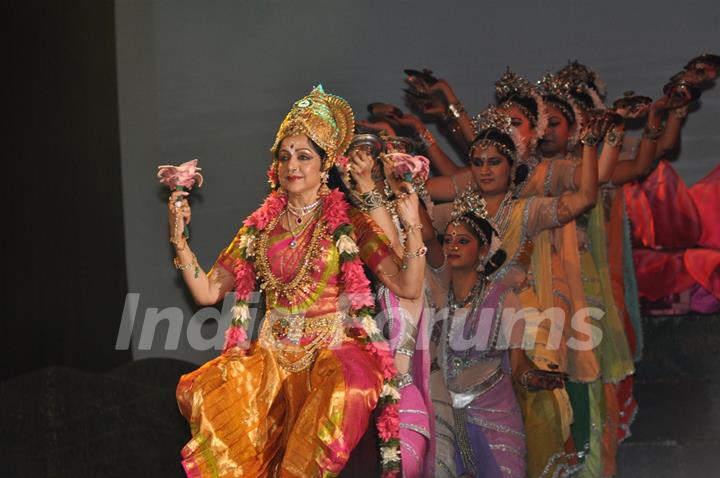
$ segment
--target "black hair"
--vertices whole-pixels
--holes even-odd
[[[529,96],[510,95],[497,102],[501,104],[508,102],[516,103],[528,110],[531,113],[532,117],[528,119],[533,126],[537,125],[538,115],[538,106],[537,102],[533,97]]]
[[[490,222],[485,219],[481,218],[469,213],[465,213],[460,217],[471,222],[482,232],[484,238],[478,237],[476,228],[471,227],[466,229],[479,241],[487,244],[491,244],[493,235],[497,234]],[[499,249],[486,261],[485,270],[485,274],[487,275],[491,274],[501,267],[507,258],[505,250]]]
[[[576,120],[573,108],[566,100],[554,94],[543,96],[544,100],[552,105],[558,105],[560,111],[567,120],[569,124],[574,124]]]
[[[595,106],[592,97],[588,94],[584,92],[572,91],[571,94],[580,104],[581,107],[586,110],[591,110],[595,108]]]

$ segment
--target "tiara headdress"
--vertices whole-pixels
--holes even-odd
[[[576,144],[580,132],[584,126],[582,110],[577,101],[572,95],[569,90],[569,85],[561,80],[558,76],[551,73],[546,73],[538,82],[538,89],[545,99],[546,103],[550,103],[564,114],[569,119],[574,119],[574,123],[572,129],[568,142],[572,145]],[[553,96],[558,98],[565,102],[566,104],[551,100]]]
[[[557,77],[570,94],[577,94],[586,93],[591,99],[595,108],[604,108],[603,99],[606,93],[606,84],[600,78],[598,74],[586,66],[580,63],[577,61],[569,61],[567,65],[557,72]]]
[[[486,109],[476,116],[474,123],[478,136],[472,146],[480,145],[486,147],[492,146],[497,148],[499,152],[514,162],[517,158],[517,152],[521,150],[521,142],[517,130],[513,127],[511,118],[499,108],[490,104]],[[487,137],[494,130],[509,137],[515,147],[515,151],[513,151],[505,144]]]
[[[302,134],[307,136],[328,154],[323,167],[324,171],[329,169],[348,148],[353,138],[354,130],[354,115],[348,102],[341,97],[324,92],[322,85],[319,85],[312,90],[310,94],[295,102],[280,126],[271,150],[275,154],[280,143],[285,137]]]
[[[529,81],[517,74],[507,67],[505,72],[501,78],[495,82],[495,89],[496,101],[501,108],[512,105],[518,107],[530,121],[534,128],[534,134],[530,142],[530,147],[531,151],[526,151],[521,147],[518,151],[521,158],[526,158],[530,152],[534,152],[537,145],[538,139],[544,136],[547,126],[547,116],[546,107],[542,98],[535,87]],[[526,98],[532,100],[536,105],[538,113],[534,113],[521,103],[516,100],[519,98]]]
[[[480,242],[487,244],[487,239],[485,234],[475,221],[466,216],[470,215],[480,219],[487,220],[488,215],[485,200],[478,195],[472,188],[468,187],[463,193],[454,200],[451,212],[451,224],[458,225],[462,224],[471,229],[479,238]]]

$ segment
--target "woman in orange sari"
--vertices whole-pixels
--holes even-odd
[[[348,102],[317,87],[306,97],[296,102],[280,127],[272,151],[273,161],[269,175],[273,190],[261,207],[246,219],[243,226],[206,276],[201,270],[181,231],[191,215],[183,192],[174,192],[169,200],[171,235],[177,254],[175,262],[197,304],[214,304],[234,289],[237,301],[223,354],[181,378],[177,388],[178,403],[191,428],[192,438],[182,451],[183,465],[189,477],[280,476],[284,477],[335,476],[344,468],[351,452],[365,432],[374,409],[378,408],[377,425],[383,476],[397,476],[400,470],[398,406],[399,393],[394,383],[396,373],[392,358],[371,315],[373,300],[363,266],[369,267],[388,288],[401,297],[416,298],[421,294],[425,259],[419,224],[417,195],[408,194],[398,200],[398,214],[407,227],[407,254],[401,259],[392,253],[387,240],[370,218],[350,205],[338,189],[329,190],[326,179],[349,146],[355,121]],[[257,340],[249,341],[245,329],[250,323],[248,300],[257,285],[264,291],[266,311]]]

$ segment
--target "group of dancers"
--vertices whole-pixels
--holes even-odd
[[[717,76],[720,56],[705,54],[693,59],[663,87],[663,94],[655,100],[629,92],[609,106],[604,105],[605,87],[596,72],[575,61],[533,83],[509,70],[496,82],[496,103],[471,117],[448,83],[428,70],[406,70],[407,100],[418,116],[386,103],[372,103],[368,120],[356,121],[348,102],[318,87],[294,104],[276,134],[268,176],[271,191],[259,209],[251,214],[207,274],[200,268],[183,231],[192,216],[186,191],[173,191],[168,202],[170,237],[176,251],[175,263],[198,305],[212,305],[234,292],[236,303],[223,354],[181,378],[176,392],[180,410],[191,425],[192,438],[181,452],[188,477],[282,476],[289,477],[341,475],[355,447],[367,433],[378,443],[378,473],[386,477],[506,477],[613,476],[617,446],[627,435],[637,409],[632,384],[640,320],[624,199],[617,187],[645,176],[657,160],[675,151],[688,110]],[[438,121],[466,166],[459,166],[440,146],[423,121]],[[254,313],[254,291],[262,290],[263,314]],[[645,125],[639,138],[625,137],[625,130]],[[255,319],[261,319],[256,337],[250,332]]]

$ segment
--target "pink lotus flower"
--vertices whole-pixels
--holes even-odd
[[[429,176],[429,160],[423,156],[414,156],[404,153],[392,153],[390,158],[394,164],[393,172],[396,177],[405,181],[410,182],[418,181],[425,182]]]
[[[379,437],[384,441],[388,441],[399,436],[399,426],[400,422],[397,404],[390,404],[385,407],[377,420],[376,425]]]
[[[202,170],[197,166],[198,160],[194,159],[178,166],[168,165],[164,165],[158,166],[158,171],[157,176],[162,184],[167,185],[170,189],[174,190],[180,187],[187,189],[193,189],[197,180],[197,186],[200,188],[203,182],[203,176],[198,172]]]

